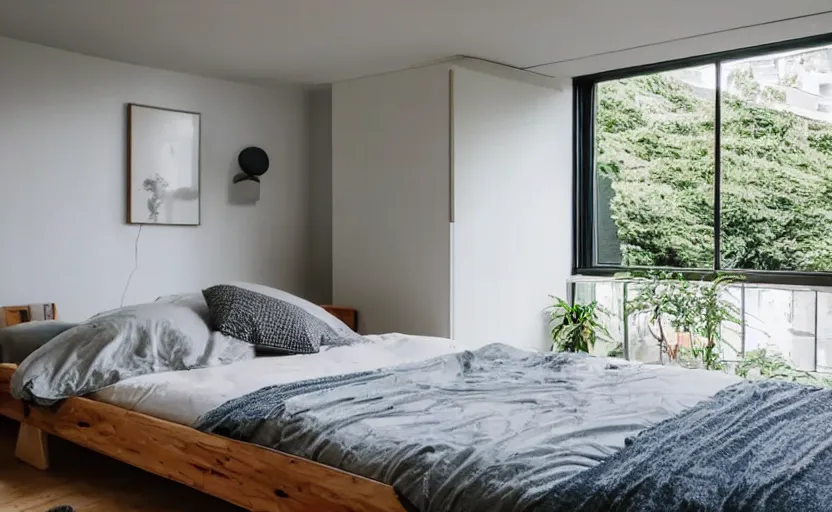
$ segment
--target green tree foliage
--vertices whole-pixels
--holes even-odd
[[[711,268],[713,264],[714,111],[713,91],[696,89],[666,74],[654,74],[599,84],[596,131],[598,172],[611,179],[613,192],[610,205],[625,265]],[[832,270],[832,124],[805,119],[772,104],[782,102],[782,94],[765,93],[743,69],[728,78],[738,83],[739,96],[724,95],[722,113],[722,268],[817,271]]]

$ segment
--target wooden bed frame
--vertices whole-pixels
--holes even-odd
[[[56,408],[29,406],[11,396],[8,389],[17,365],[0,364],[0,414],[21,423],[15,455],[25,462],[41,470],[48,469],[47,434],[56,436],[158,475],[181,483],[249,510],[267,512],[293,512],[300,511],[323,512],[406,512],[391,486],[301,458],[252,444],[201,432],[188,427],[85,398],[69,398]]]

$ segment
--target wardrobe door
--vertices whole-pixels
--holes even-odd
[[[550,345],[544,311],[549,302],[548,294],[562,294],[571,269],[571,153],[569,132],[560,133],[571,126],[571,93],[455,66],[453,73],[452,139],[453,143],[453,210],[452,305],[454,339],[470,343],[502,342],[528,348],[545,349]]]
[[[361,333],[380,333],[393,332],[446,337],[450,335],[450,241],[448,233],[449,213],[449,91],[447,66],[433,66],[337,83],[333,85],[333,302],[358,309]]]

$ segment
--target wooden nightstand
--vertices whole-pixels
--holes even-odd
[[[33,321],[54,320],[58,319],[56,304],[30,304],[19,306],[4,306],[0,307],[0,327],[7,327],[19,324]]]
[[[358,332],[358,313],[356,309],[344,306],[328,305],[321,305],[322,308],[343,322],[354,331]]]

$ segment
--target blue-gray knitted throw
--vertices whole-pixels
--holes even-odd
[[[636,510],[640,512],[689,511],[819,512],[832,509],[832,391],[784,382],[764,381],[742,383],[728,388],[709,400],[637,436],[629,446],[599,465],[580,474],[540,502],[541,510],[608,511]]]

